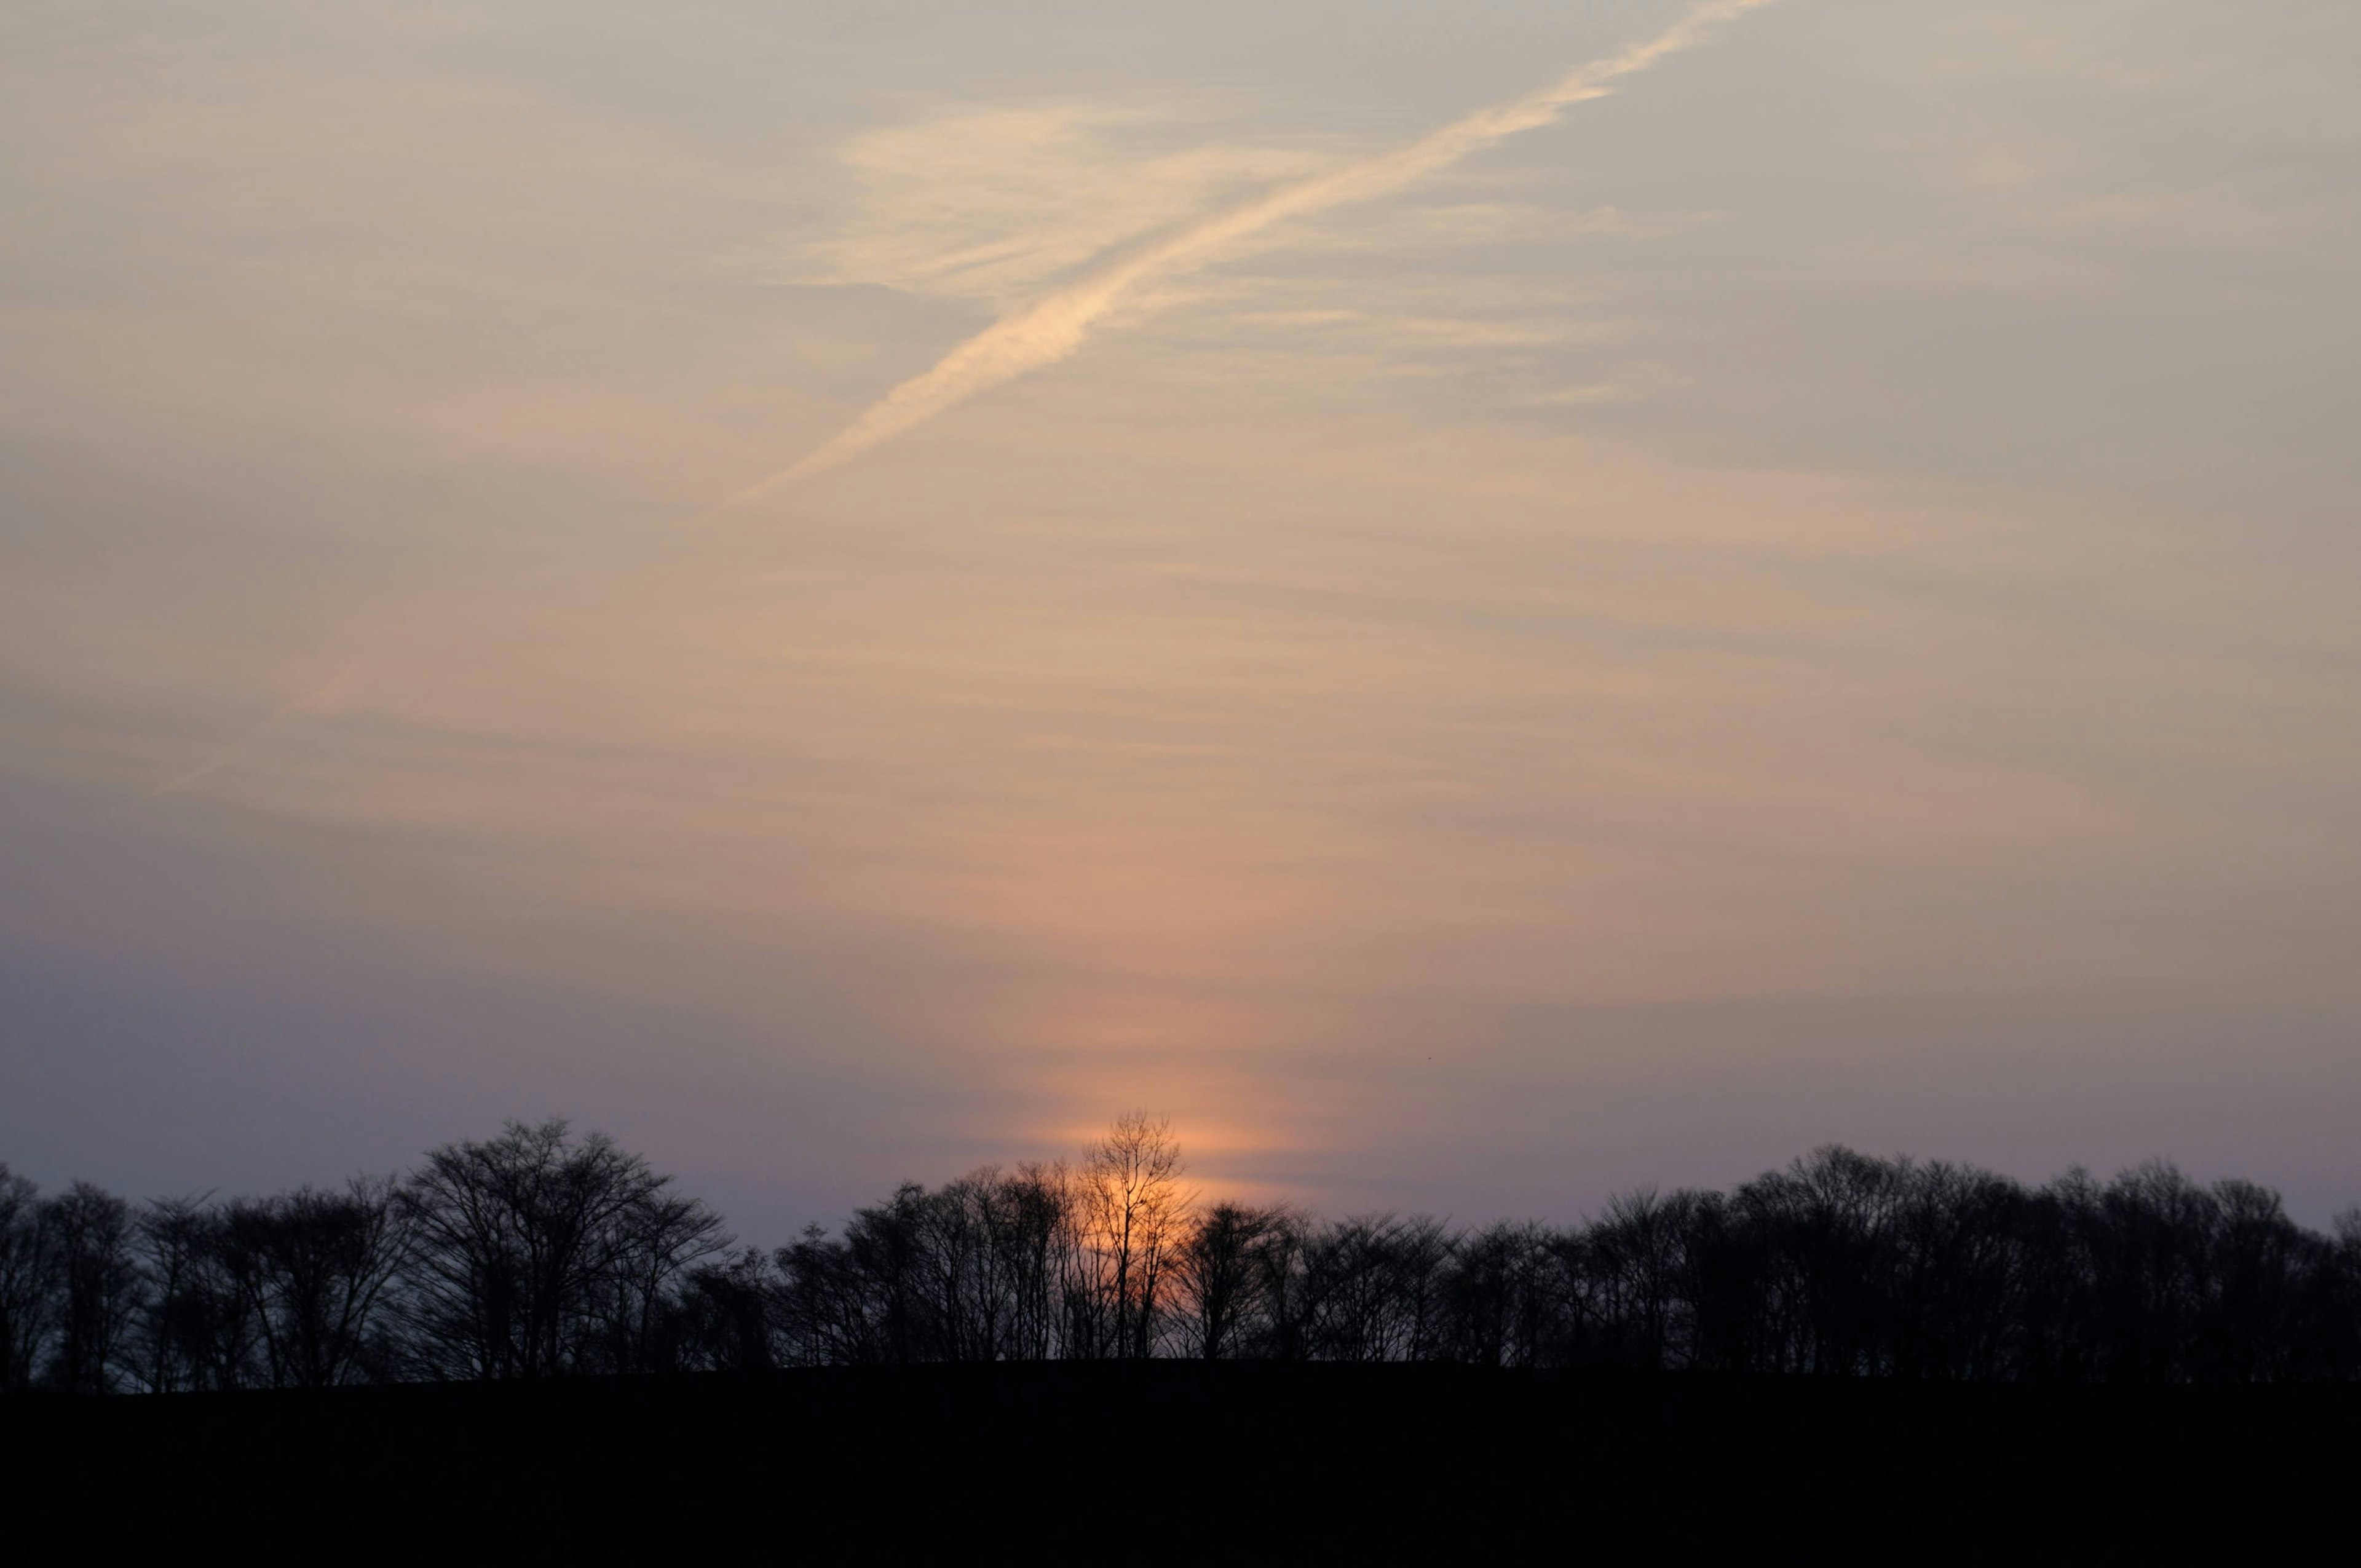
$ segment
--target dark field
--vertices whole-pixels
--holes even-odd
[[[13,1521],[56,1520],[60,1561],[162,1546],[333,1557],[430,1552],[533,1560],[640,1550],[719,1552],[753,1561],[923,1560],[1021,1554],[1053,1560],[1265,1560],[1332,1554],[1570,1557],[1713,1549],[1923,1560],[1971,1553],[2131,1561],[2194,1551],[2343,1557],[2361,1453],[2361,1391],[2345,1387],[2040,1387],[1830,1379],[1505,1373],[1433,1366],[1166,1363],[817,1369],[774,1374],[91,1398],[26,1396],[0,1402],[0,1441]]]

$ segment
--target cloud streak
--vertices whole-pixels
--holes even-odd
[[[250,748],[288,723],[309,715],[339,711],[351,687],[361,672],[357,665],[338,672],[321,686],[275,706],[260,721],[235,738],[214,748],[205,761],[166,779],[148,792],[152,799],[184,790],[236,761]]]
[[[1278,188],[1178,230],[1130,247],[961,345],[933,367],[895,388],[836,436],[801,460],[737,492],[726,504],[734,507],[837,466],[913,429],[982,391],[1073,354],[1097,323],[1138,286],[1153,278],[1201,264],[1286,220],[1391,194],[1520,133],[1550,126],[1576,104],[1609,95],[1619,82],[1705,41],[1716,27],[1772,0],[1705,0],[1661,33],[1620,53],[1578,68],[1545,88],[1469,114],[1401,147]]]

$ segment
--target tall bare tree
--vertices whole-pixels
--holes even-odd
[[[1194,1195],[1182,1182],[1185,1165],[1169,1122],[1137,1111],[1124,1114],[1082,1161],[1079,1181],[1093,1275],[1089,1354],[1142,1359],[1153,1354],[1169,1274],[1186,1237]]]
[[[223,1350],[238,1337],[233,1325],[245,1312],[221,1267],[220,1217],[206,1197],[154,1200],[137,1215],[137,1229],[148,1290],[136,1331],[140,1380],[150,1393],[236,1386],[242,1382],[243,1357],[225,1357]]]
[[[144,1282],[134,1254],[134,1227],[128,1202],[86,1181],[78,1181],[42,1207],[41,1223],[50,1234],[60,1288],[55,1342],[50,1359],[49,1380],[58,1387],[81,1394],[112,1391],[128,1371],[129,1330],[141,1303]]]
[[[41,1355],[53,1326],[57,1295],[57,1255],[50,1229],[45,1223],[37,1184],[0,1165],[0,1392],[19,1391],[30,1387],[40,1366]]]

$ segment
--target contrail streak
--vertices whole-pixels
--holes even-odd
[[[319,687],[277,706],[258,723],[232,740],[216,747],[205,761],[162,782],[149,791],[151,799],[183,790],[231,763],[246,750],[288,722],[311,713],[335,711],[361,671],[358,665],[342,670]]]
[[[741,490],[725,504],[742,505],[779,487],[831,468],[918,425],[975,394],[1075,352],[1096,322],[1144,280],[1195,264],[1284,220],[1391,193],[1518,133],[1552,125],[1573,104],[1610,94],[1616,82],[1702,42],[1715,27],[1772,0],[1705,0],[1656,37],[1615,55],[1579,68],[1545,89],[1468,115],[1402,147],[1275,190],[1126,252],[1005,318],[954,350],[933,367],[896,387],[831,440],[794,465]]]

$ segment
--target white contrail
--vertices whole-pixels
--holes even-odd
[[[1609,95],[1616,82],[1704,40],[1710,28],[1772,0],[1704,0],[1661,34],[1612,57],[1583,66],[1549,87],[1465,116],[1402,147],[1265,193],[1178,232],[1131,249],[994,323],[922,374],[897,386],[834,438],[798,462],[738,492],[726,505],[740,505],[784,485],[842,464],[861,452],[908,431],[972,395],[1075,352],[1097,321],[1144,280],[1197,263],[1285,219],[1389,193],[1522,131],[1549,126],[1574,104]]]

